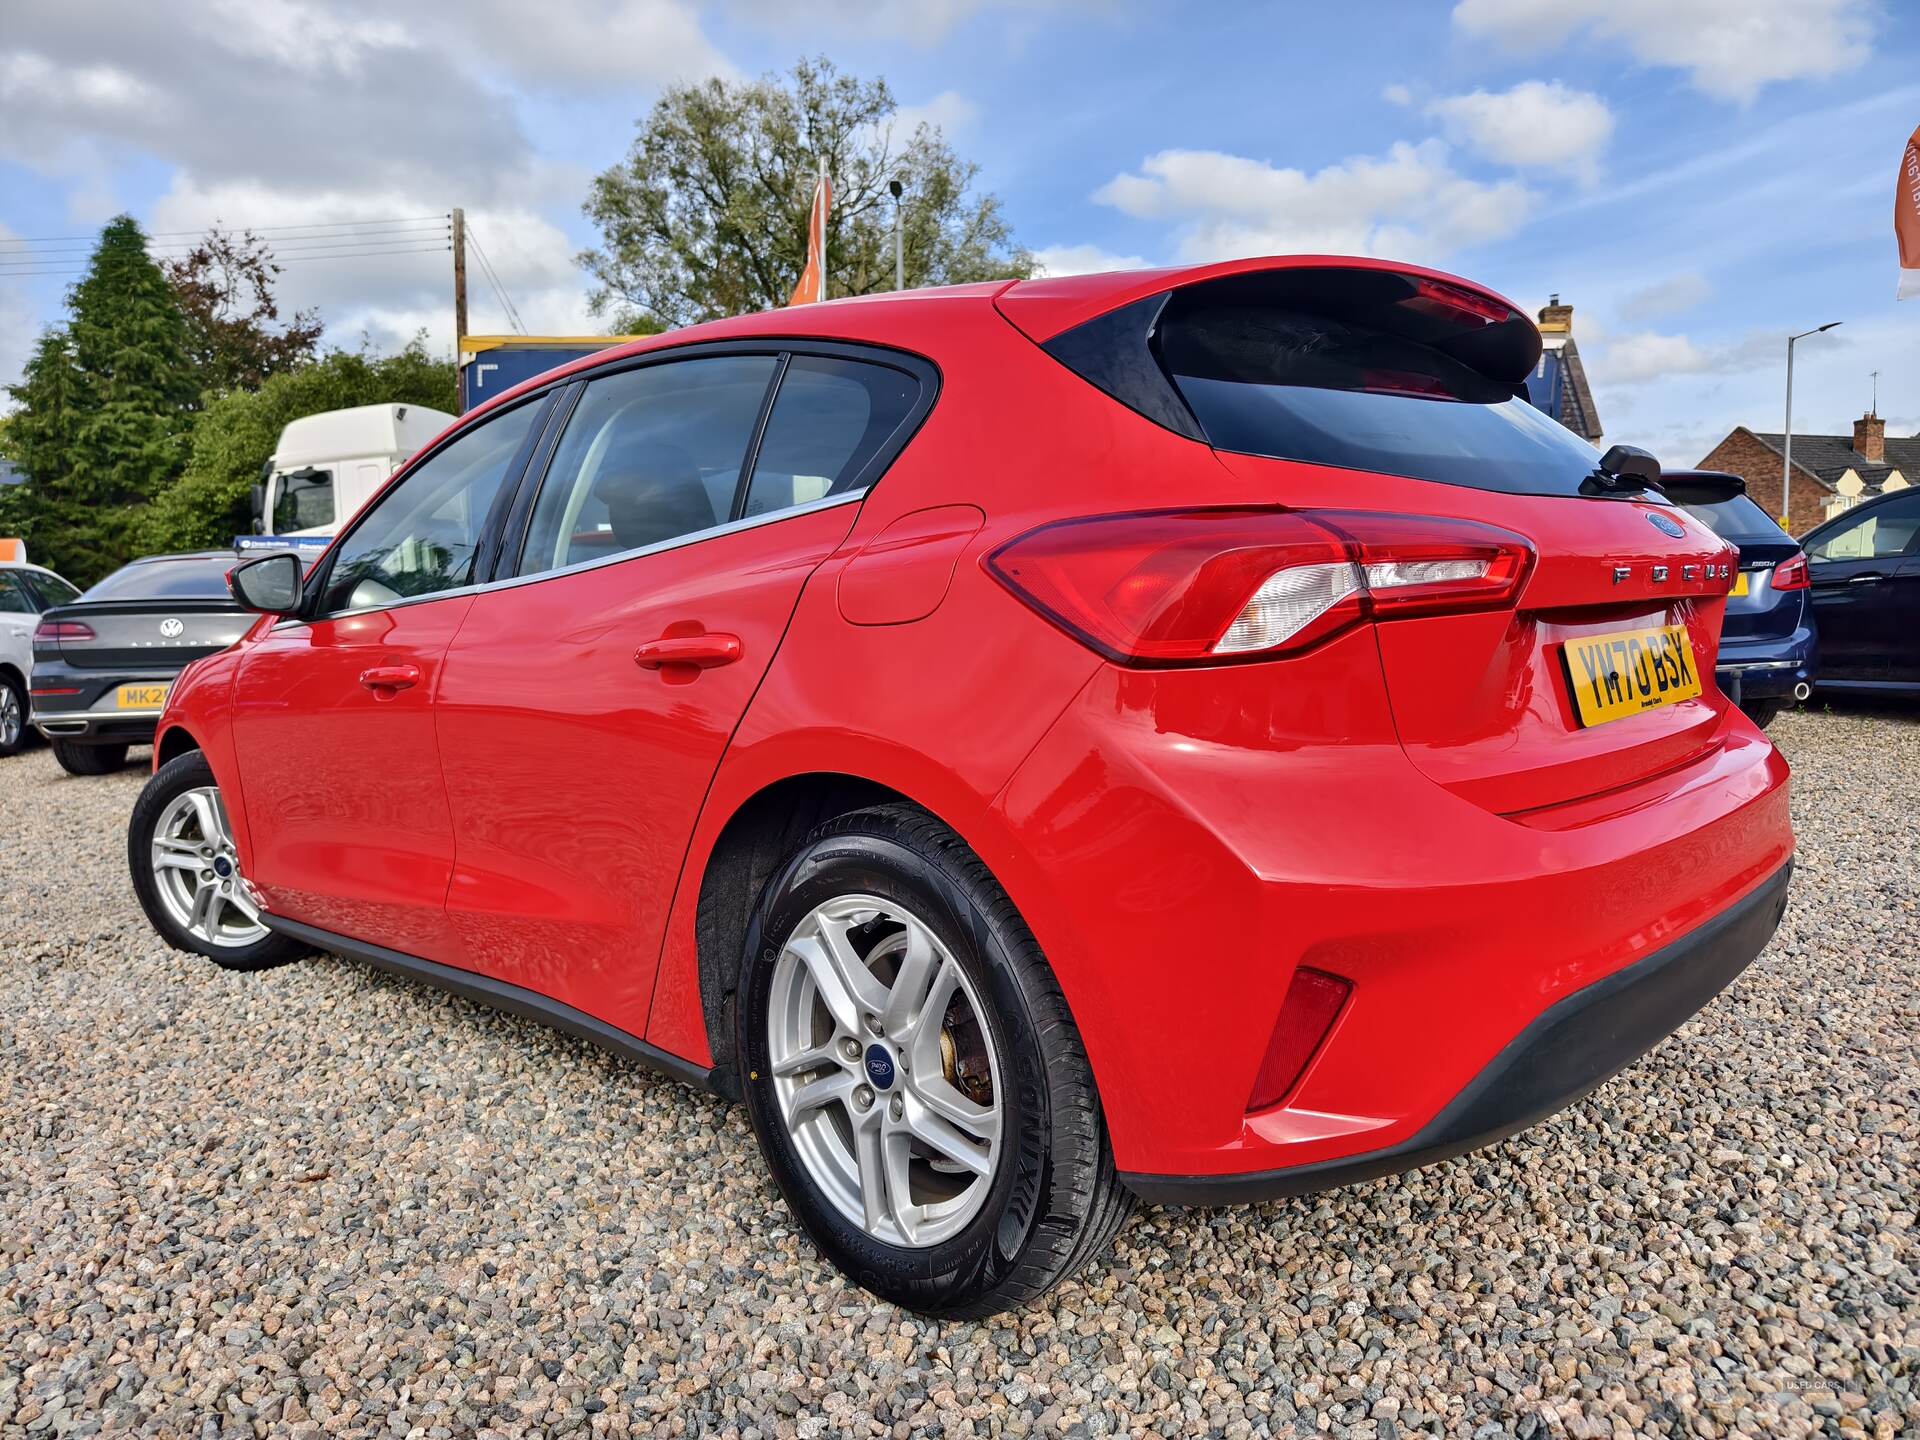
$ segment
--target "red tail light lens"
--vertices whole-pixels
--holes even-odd
[[[1324,972],[1303,968],[1295,971],[1247,1106],[1250,1112],[1275,1106],[1290,1093],[1335,1023],[1353,987],[1347,979]]]
[[[1770,587],[1776,592],[1810,589],[1810,577],[1807,559],[1803,553],[1797,553],[1774,568]]]
[[[1343,511],[1222,510],[1134,514],[1057,522],[1004,544],[987,558],[989,572],[1040,613],[1110,659],[1136,667],[1217,663],[1296,653],[1366,618],[1507,607],[1515,601],[1534,557],[1531,545],[1518,535],[1474,522]]]
[[[96,640],[96,634],[91,626],[78,621],[41,621],[32,636],[34,643],[57,644],[66,641],[80,642]]]

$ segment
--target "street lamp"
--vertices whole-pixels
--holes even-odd
[[[889,190],[895,202],[895,216],[894,231],[896,271],[896,291],[904,291],[904,265],[902,212],[903,208],[903,184],[899,179],[889,181]]]
[[[1791,465],[1793,375],[1793,346],[1796,341],[1834,328],[1844,322],[1830,322],[1814,329],[1790,336],[1787,343],[1787,363],[1786,396],[1781,514],[1780,521],[1782,529],[1791,534],[1790,521],[1789,492]]]

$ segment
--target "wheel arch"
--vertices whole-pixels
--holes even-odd
[[[826,820],[877,804],[908,803],[948,823],[923,803],[893,787],[859,775],[834,770],[791,774],[761,786],[737,804],[719,831],[702,868],[693,927],[700,1007],[713,1067],[712,1083],[721,1092],[738,1099],[733,1004],[741,953],[754,906],[771,873],[802,838]]]
[[[156,738],[154,745],[154,768],[156,769],[181,755],[205,748],[192,733],[183,725],[173,725],[165,728]]]

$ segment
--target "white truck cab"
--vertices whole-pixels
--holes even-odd
[[[286,425],[254,491],[255,531],[278,536],[330,536],[336,533],[394,472],[455,419],[451,414],[416,404],[376,404],[325,412],[297,419]]]

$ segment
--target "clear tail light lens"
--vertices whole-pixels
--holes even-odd
[[[96,640],[96,634],[91,626],[78,621],[41,621],[35,629],[32,639],[35,644],[58,644],[66,641],[79,642]]]
[[[1810,589],[1810,577],[1807,559],[1803,553],[1797,553],[1774,568],[1770,586],[1776,592]]]
[[[989,572],[1040,613],[1110,659],[1136,667],[1203,664],[1297,653],[1364,619],[1508,607],[1516,601],[1535,554],[1517,534],[1473,522],[1346,511],[1215,510],[1131,514],[1058,522],[1020,536],[987,557]]]

